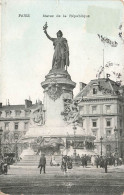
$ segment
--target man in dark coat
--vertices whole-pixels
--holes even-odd
[[[46,159],[45,154],[42,154],[40,158],[39,164],[38,168],[40,168],[40,175],[42,171],[42,167],[45,174]]]
[[[82,154],[81,161],[83,168],[85,165],[85,158]]]
[[[96,163],[96,164],[97,169],[100,164],[100,160],[99,156],[97,156],[95,161]]]
[[[85,153],[84,160],[85,167],[87,167],[87,155]]]
[[[107,157],[105,157],[104,162],[105,173],[107,173],[107,169],[108,161]]]

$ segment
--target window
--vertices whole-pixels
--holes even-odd
[[[27,130],[28,128],[28,122],[25,122],[24,125],[24,129]]]
[[[97,127],[97,122],[96,121],[92,121],[92,125],[93,127]]]
[[[107,126],[111,126],[111,122],[109,121],[107,121]]]
[[[5,130],[9,130],[9,123],[7,123],[9,122],[5,123]]]
[[[111,136],[111,130],[107,130],[106,133],[107,138],[108,137]]]
[[[110,105],[106,105],[106,113],[110,113],[111,110],[111,106]]]
[[[95,114],[96,114],[97,108],[96,106],[92,106],[92,113]]]
[[[97,94],[97,89],[95,88],[93,88],[93,94]]]
[[[109,127],[111,126],[111,120],[107,119],[106,122],[106,126]]]
[[[25,116],[29,116],[30,115],[30,111],[28,110],[25,111]]]
[[[10,111],[6,111],[6,117],[10,117],[11,112]]]
[[[120,127],[122,127],[122,119],[120,119]]]
[[[96,130],[95,129],[94,131],[92,131],[93,134],[96,138],[97,134]]]
[[[122,136],[122,129],[120,129],[120,136]]]
[[[15,124],[15,130],[18,130],[18,126],[19,126],[18,122],[16,123]]]
[[[20,116],[21,111],[16,110],[18,111],[16,111],[16,116]]]

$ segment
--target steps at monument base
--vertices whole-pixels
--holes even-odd
[[[41,156],[39,155],[25,155],[24,158],[14,164],[14,166],[38,166],[39,162]],[[61,164],[62,156],[58,155],[60,156],[56,155],[55,157],[55,161],[60,164]],[[46,156],[46,165],[50,165],[51,157],[52,156]]]

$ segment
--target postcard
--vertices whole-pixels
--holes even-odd
[[[122,195],[124,192],[124,120],[124,57],[123,53],[124,49],[124,1],[118,0],[52,0],[1,0],[1,30],[0,91],[0,194],[81,194],[88,195],[105,194]]]

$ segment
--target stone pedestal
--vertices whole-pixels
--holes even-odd
[[[60,69],[53,69],[45,76],[45,81],[41,83],[42,88],[43,86],[44,91],[44,95],[43,106],[44,104],[43,113],[43,122],[41,125],[33,124],[33,122],[29,129],[29,130],[26,134],[24,140],[30,142],[30,143],[34,142],[35,143],[38,150],[40,151],[44,150],[46,154],[51,152],[49,151],[51,151],[58,154],[62,153],[64,155],[73,155],[74,152],[73,143],[74,140],[77,139],[79,143],[89,139],[89,136],[85,135],[83,130],[82,127],[78,126],[75,128],[76,132],[74,132],[74,125],[72,120],[68,120],[68,115],[69,111],[70,113],[69,119],[74,117],[78,115],[76,110],[76,115],[74,115],[75,110],[74,104],[72,108],[71,106],[73,99],[73,89],[75,88],[76,84],[72,81],[70,76],[68,72],[66,70]],[[39,141],[40,138],[40,143],[38,146],[37,142],[37,137]],[[67,146],[67,141],[71,144]],[[80,146],[77,146],[76,150],[77,152],[77,148]],[[76,158],[76,152],[75,154],[75,160]],[[94,138],[91,136],[93,141]],[[42,112],[42,107],[41,110]]]
[[[76,84],[72,81],[70,76],[68,72],[66,70],[58,69],[52,69],[45,78],[46,78],[44,82],[41,83],[42,88],[43,86],[44,92],[44,100],[45,118],[45,125],[50,126],[64,126],[65,122],[64,120],[63,122],[63,118],[61,114],[64,110],[64,99],[73,99],[73,89],[75,88]]]

